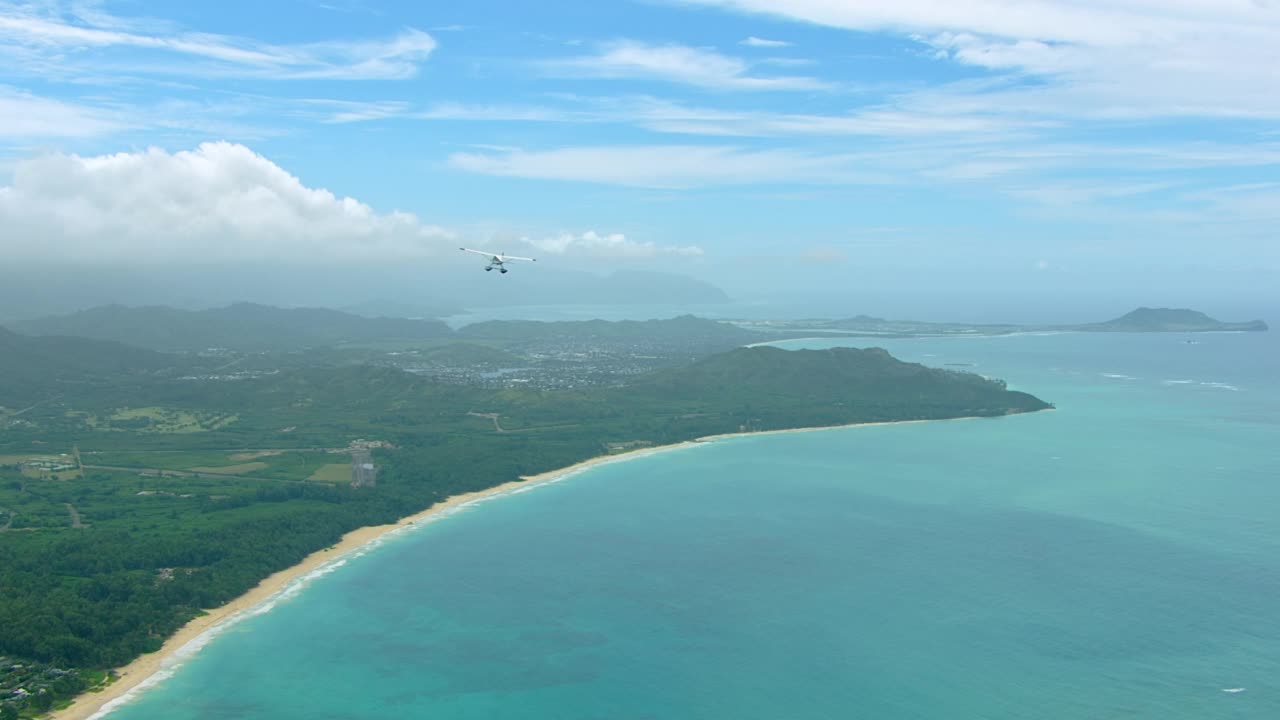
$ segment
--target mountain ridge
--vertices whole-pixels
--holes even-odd
[[[62,335],[114,341],[158,351],[187,351],[221,348],[243,351],[292,350],[359,342],[391,340],[429,340],[449,337],[453,331],[442,321],[399,318],[369,318],[326,308],[281,308],[253,303],[236,303],[224,307],[205,310],[182,310],[164,306],[143,306],[105,305],[65,315],[40,318],[10,325],[17,331],[36,336]]]

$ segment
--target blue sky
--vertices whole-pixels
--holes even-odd
[[[0,221],[4,253],[13,264],[54,262],[188,264],[204,261],[453,264],[458,244],[498,246],[569,267],[603,271],[619,266],[681,270],[736,289],[892,288],[1149,288],[1172,297],[1179,288],[1265,293],[1280,283],[1280,5],[1259,0],[954,0],[711,0],[433,3],[313,0],[201,3],[145,2],[0,2]]]

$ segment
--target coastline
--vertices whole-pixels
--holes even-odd
[[[529,484],[519,479],[479,491],[452,496],[426,509],[390,524],[363,527],[349,532],[333,545],[314,552],[295,565],[270,575],[248,592],[191,620],[166,640],[159,650],[143,655],[126,665],[115,670],[118,679],[98,690],[89,690],[76,697],[69,706],[52,711],[42,717],[51,720],[89,720],[102,717],[122,703],[128,695],[181,660],[188,646],[199,643],[206,634],[227,624],[251,615],[253,610],[277,597],[298,581],[365,548],[392,533],[403,530],[425,520],[434,519],[471,502],[510,491]]]
[[[850,428],[983,419],[979,416],[873,422],[717,434],[671,444],[645,447],[593,457],[565,467],[527,476],[486,489],[453,496],[391,524],[364,527],[348,532],[336,544],[312,553],[295,565],[270,575],[248,592],[191,620],[166,640],[159,650],[141,656],[116,671],[117,679],[105,687],[87,691],[76,697],[70,705],[41,716],[49,720],[97,720],[127,701],[130,695],[181,661],[188,645],[197,651],[207,634],[253,614],[254,610],[285,592],[297,582],[369,546],[392,533],[398,532],[424,521],[437,519],[467,504],[562,479],[599,465],[630,460],[650,455],[737,437],[832,430]]]

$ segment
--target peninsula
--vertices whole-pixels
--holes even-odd
[[[301,361],[295,353],[280,355],[278,367],[262,368],[273,356],[175,355],[75,337],[39,338],[4,331],[0,336],[9,358],[64,358],[65,362],[24,363],[22,382],[0,384],[0,648],[0,706],[8,718],[46,711],[82,695],[68,717],[77,717],[138,681],[159,650],[172,651],[178,631],[196,632],[340,552],[411,521],[425,510],[597,459],[653,450],[715,435],[873,423],[1004,416],[1049,408],[1046,402],[979,375],[901,362],[881,349],[785,351],[769,347],[741,348],[685,359],[692,345],[680,344],[654,370],[580,387],[537,389],[509,372],[500,386],[450,382],[388,366]],[[507,353],[471,345],[460,356],[510,362]],[[593,327],[591,333],[638,339],[629,326]],[[653,324],[646,334],[670,337],[678,328]],[[585,327],[561,328],[576,343]],[[229,373],[227,364],[258,369]],[[123,667],[128,679],[110,685]],[[742,333],[721,324],[727,336]]]

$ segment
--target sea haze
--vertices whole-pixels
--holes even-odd
[[[886,345],[904,359],[996,376],[1058,405],[1058,410],[1032,415],[734,438],[615,463],[479,504],[394,539],[324,576],[271,610],[231,627],[160,684],[111,715],[113,720],[269,717],[362,718],[1041,718],[1280,718],[1280,568],[1280,442],[1280,345],[1274,333],[1196,335],[1064,334],[901,340]]]

